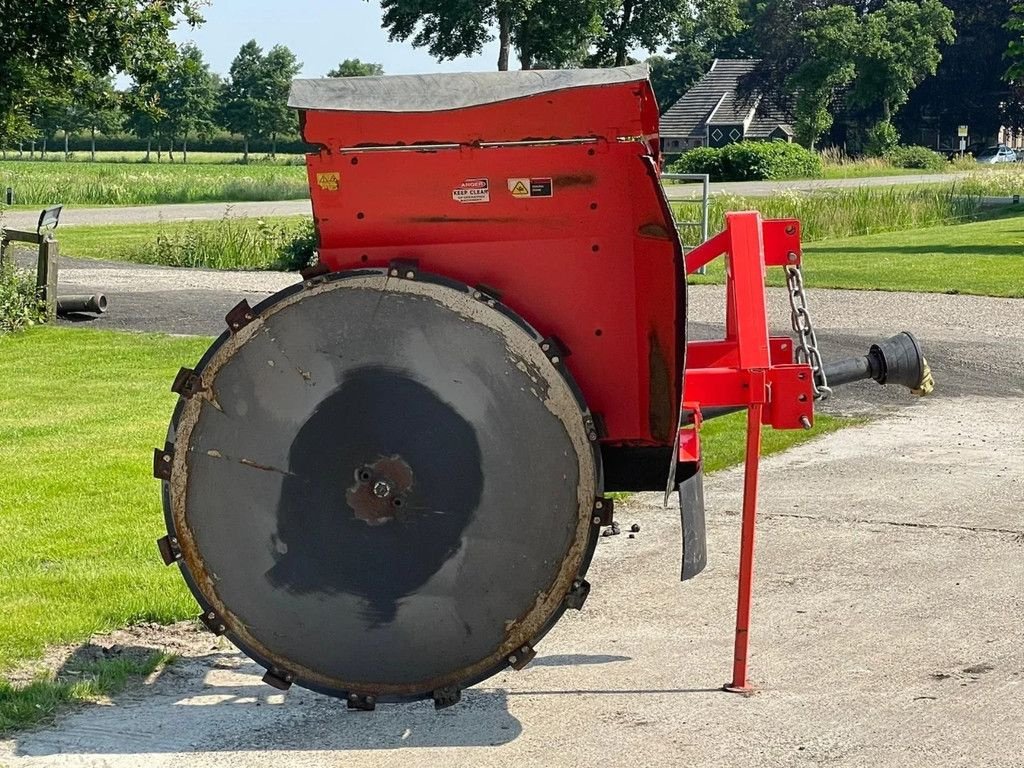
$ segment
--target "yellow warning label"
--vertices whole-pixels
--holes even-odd
[[[338,191],[340,187],[340,174],[337,172],[326,172],[324,173],[317,173],[316,177],[317,183],[320,189],[325,191],[334,192]]]
[[[530,178],[515,178],[513,179],[508,179],[508,189],[514,197],[521,198],[526,198],[530,197]]]

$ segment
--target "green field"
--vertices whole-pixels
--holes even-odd
[[[309,197],[305,167],[293,165],[249,164],[172,164],[89,163],[0,161],[0,189],[13,188],[17,207],[38,207],[56,204],[83,206],[122,206],[203,202],[273,201]]]
[[[26,689],[3,683],[3,671],[25,660],[39,657],[46,646],[85,641],[90,635],[140,621],[168,623],[194,615],[196,607],[176,569],[163,567],[153,542],[165,532],[157,482],[151,472],[152,448],[161,445],[175,398],[168,387],[179,367],[196,362],[210,340],[60,328],[35,328],[20,334],[0,336],[0,464],[5,467],[0,492],[0,601],[5,607],[0,637],[0,732],[48,717],[63,701],[93,697],[109,682],[146,671],[117,668],[84,670],[74,686],[66,681],[41,680]],[[741,459],[744,416],[738,413],[705,425],[705,449],[709,468],[718,469]],[[766,433],[766,451],[777,451],[844,425],[840,420],[820,417],[814,431]]]
[[[96,161],[93,161],[89,152],[81,150],[74,151],[65,159],[62,146],[58,146],[56,152],[51,144],[45,160],[39,157],[38,148],[36,157],[31,159],[26,151],[20,158],[17,153],[9,150],[3,160],[30,163],[40,162],[109,163],[182,164],[181,149],[176,147],[172,161],[165,148],[159,156],[155,145],[147,161],[145,151],[96,151]],[[243,153],[227,152],[194,152],[190,150],[188,154],[188,164],[239,164],[243,162]],[[303,155],[279,153],[276,158],[254,152],[250,154],[249,164],[288,165],[303,165],[305,160]]]
[[[1013,214],[999,219],[949,226],[939,226],[810,243],[805,247],[804,270],[806,284],[816,287],[875,290],[976,294],[1001,297],[1024,298],[1024,213],[1018,207]],[[707,276],[693,276],[694,283],[719,283],[724,279],[722,262],[718,260],[711,265]],[[774,285],[783,285],[782,269],[768,269],[768,283]]]

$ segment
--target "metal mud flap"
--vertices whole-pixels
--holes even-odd
[[[707,563],[706,529],[703,484],[703,470],[702,463],[697,463],[693,474],[678,484],[678,492],[682,530],[682,553],[681,580],[685,581],[693,578],[703,571]]]

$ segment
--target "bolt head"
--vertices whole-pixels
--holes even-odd
[[[385,481],[379,479],[373,486],[373,492],[375,496],[382,499],[390,496],[392,491],[391,485]]]

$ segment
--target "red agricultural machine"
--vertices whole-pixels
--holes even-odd
[[[733,689],[746,688],[746,655],[761,424],[787,430],[811,427],[815,400],[836,383],[866,378],[927,389],[931,379],[917,342],[906,332],[874,346],[866,357],[823,365],[801,287],[799,222],[733,213],[721,233],[685,255],[659,177],[658,109],[644,66],[621,69],[301,80],[291,90],[306,141],[321,148],[307,159],[319,243],[318,264],[297,284],[252,307],[242,301],[226,318],[227,329],[193,369],[182,369],[173,386],[180,396],[164,447],[154,454],[170,534],[159,542],[166,563],[178,563],[211,631],[224,635],[267,670],[265,682],[283,689],[296,684],[345,699],[352,708],[371,709],[379,702],[432,698],[439,708],[458,702],[462,690],[508,667],[523,668],[564,610],[582,608],[591,586],[584,579],[602,528],[614,522],[609,491],[677,491],[682,521],[682,579],[695,577],[706,563],[700,440],[701,420],[746,408],[748,429]],[[718,341],[687,341],[687,274],[721,256],[727,265],[726,336]],[[792,299],[795,337],[769,335],[764,280],[766,267],[785,269]]]

